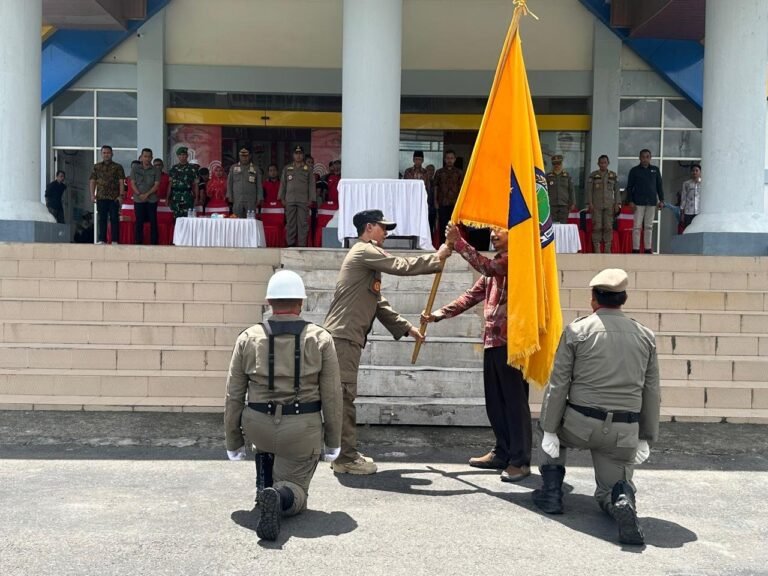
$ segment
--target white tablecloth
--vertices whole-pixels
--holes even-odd
[[[428,212],[426,190],[422,180],[366,179],[341,179],[339,183],[338,239],[343,244],[346,237],[357,237],[357,232],[353,224],[353,216],[362,210],[375,209],[382,210],[386,219],[396,222],[398,227],[389,234],[397,236],[417,236],[420,249],[434,251],[428,221]]]
[[[215,219],[207,218],[177,218],[174,233],[174,244],[178,246],[223,247],[266,247],[266,241],[262,222],[254,219],[228,218]]]
[[[555,248],[557,253],[578,253],[582,248],[580,239],[578,226],[574,224],[565,224],[553,223],[555,235]]]

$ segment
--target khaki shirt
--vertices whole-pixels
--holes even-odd
[[[279,404],[287,404],[294,401],[294,335],[275,336],[274,390],[268,390],[268,338],[262,325],[258,324],[243,331],[237,338],[231,359],[227,381],[224,418],[227,450],[235,450],[244,445],[244,439],[241,424],[242,413],[247,402],[263,403],[273,401]],[[301,339],[302,360],[299,399],[300,403],[321,401],[324,424],[324,441],[328,448],[340,447],[342,408],[342,396],[339,366],[332,336],[320,326],[308,324],[304,330]],[[301,317],[292,315],[272,316],[273,321],[295,321]]]
[[[564,170],[557,174],[553,171],[546,174],[546,178],[548,187],[548,192],[551,206],[571,206],[576,204],[575,196],[573,184],[571,176]]]
[[[617,182],[618,178],[615,172],[608,170],[604,173],[599,170],[591,172],[588,178],[586,190],[586,204],[592,204],[598,209],[611,208],[620,203],[620,196]]]
[[[553,433],[559,430],[567,402],[608,411],[640,412],[639,439],[652,441],[657,440],[660,408],[660,388],[655,336],[652,331],[624,314],[621,310],[603,308],[588,316],[577,319],[565,328],[557,350],[553,369],[542,407],[540,422],[544,431]]]
[[[226,196],[229,201],[233,203],[245,201],[263,200],[262,177],[259,168],[252,163],[245,165],[239,163],[231,165],[227,179],[227,192]]]
[[[435,273],[440,270],[440,259],[434,254],[408,258],[394,256],[386,252],[373,242],[359,242],[352,247],[343,261],[337,281],[334,297],[324,323],[325,327],[334,337],[352,341],[363,348],[375,318],[377,319],[398,339],[407,334],[412,325],[393,309],[381,293],[381,278],[383,273],[401,276],[406,276]]]
[[[292,163],[284,167],[282,174],[278,196],[280,201],[284,204],[296,203],[303,204],[310,204],[316,200],[315,179],[312,169],[305,163],[299,166]]]

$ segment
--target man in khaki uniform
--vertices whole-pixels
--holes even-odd
[[[249,210],[255,211],[263,199],[262,178],[260,169],[252,162],[250,149],[244,145],[239,152],[239,162],[230,166],[227,182],[227,190],[226,195],[227,199],[232,205],[232,213],[241,218],[245,218]]]
[[[442,264],[452,251],[444,245],[435,253],[418,257],[396,257],[381,249],[388,231],[395,229],[396,224],[385,220],[381,210],[366,210],[356,214],[353,219],[360,240],[352,247],[343,261],[337,281],[334,297],[324,323],[325,327],[334,338],[340,367],[343,395],[343,411],[341,445],[341,454],[332,466],[335,473],[372,474],[377,471],[376,464],[357,451],[356,436],[356,412],[354,403],[356,396],[358,371],[362,350],[375,319],[379,320],[397,340],[406,335],[423,341],[424,337],[418,330],[393,309],[381,293],[381,283],[382,273],[404,276],[436,273],[442,268]]]
[[[534,503],[547,514],[562,514],[562,485],[565,473],[566,447],[591,450],[597,487],[594,495],[600,507],[617,521],[620,541],[626,544],[643,545],[644,537],[637,519],[635,504],[635,488],[632,480],[634,465],[644,462],[650,453],[649,442],[657,440],[660,407],[659,372],[654,333],[624,314],[620,308],[626,301],[627,273],[620,269],[605,269],[591,280],[593,314],[577,319],[565,328],[555,358],[553,371],[546,391],[539,422],[543,437],[541,445],[545,455],[540,470],[544,485],[533,493]]]
[[[288,247],[296,246],[303,247],[307,245],[309,206],[316,198],[316,182],[312,169],[304,160],[304,151],[302,146],[296,146],[293,153],[294,162],[284,167],[280,182],[279,195],[279,200],[284,204],[286,217],[286,239]]]
[[[604,243],[604,252],[610,254],[613,235],[613,217],[620,207],[620,199],[617,174],[612,171],[608,170],[609,160],[608,155],[601,155],[598,160],[598,170],[592,172],[588,178],[586,190],[586,199],[587,207],[592,216],[593,230],[592,238],[594,253],[600,253],[600,243]]]
[[[229,369],[224,421],[227,453],[230,460],[244,460],[246,438],[256,452],[257,486],[257,503],[261,511],[256,532],[261,539],[275,540],[279,532],[281,517],[298,514],[306,508],[308,489],[325,443],[325,461],[333,461],[339,454],[342,411],[341,387],[338,362],[332,337],[325,329],[300,319],[300,314],[306,294],[302,280],[295,272],[280,270],[269,280],[266,297],[272,309],[272,317],[265,323],[252,326],[241,333],[236,341]]]
[[[569,211],[576,209],[574,188],[571,176],[563,169],[563,156],[558,154],[552,156],[551,161],[552,165],[552,169],[546,176],[551,212],[553,221],[564,224],[567,223]]]

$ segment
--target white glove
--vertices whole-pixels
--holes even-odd
[[[233,451],[227,450],[227,456],[230,461],[238,461],[246,459],[246,450],[244,445],[238,449]]]
[[[650,447],[647,440],[640,440],[637,449],[635,457],[634,462],[637,465],[641,464],[647,460],[650,454]]]
[[[333,462],[339,457],[340,453],[340,447],[331,449],[325,448],[324,452],[321,459],[325,462]]]
[[[542,450],[552,458],[558,458],[560,453],[560,442],[559,438],[556,433],[544,432],[541,444]]]

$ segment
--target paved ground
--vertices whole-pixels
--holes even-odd
[[[520,485],[502,484],[496,474],[469,469],[462,462],[486,448],[490,433],[486,429],[372,428],[360,430],[366,451],[381,461],[382,472],[372,477],[335,477],[325,464],[320,467],[312,487],[309,512],[286,521],[278,543],[260,543],[254,531],[252,462],[228,462],[223,452],[220,416],[179,414],[0,412],[0,575],[65,575],[372,574],[555,574],[702,575],[768,575],[768,536],[764,498],[768,477],[768,429],[757,426],[725,424],[664,424],[662,441],[636,475],[647,546],[641,549],[617,545],[613,523],[598,510],[592,499],[593,483],[588,454],[574,458],[566,477],[570,489],[564,517],[544,517],[532,507],[529,492],[540,483],[536,474]]]

